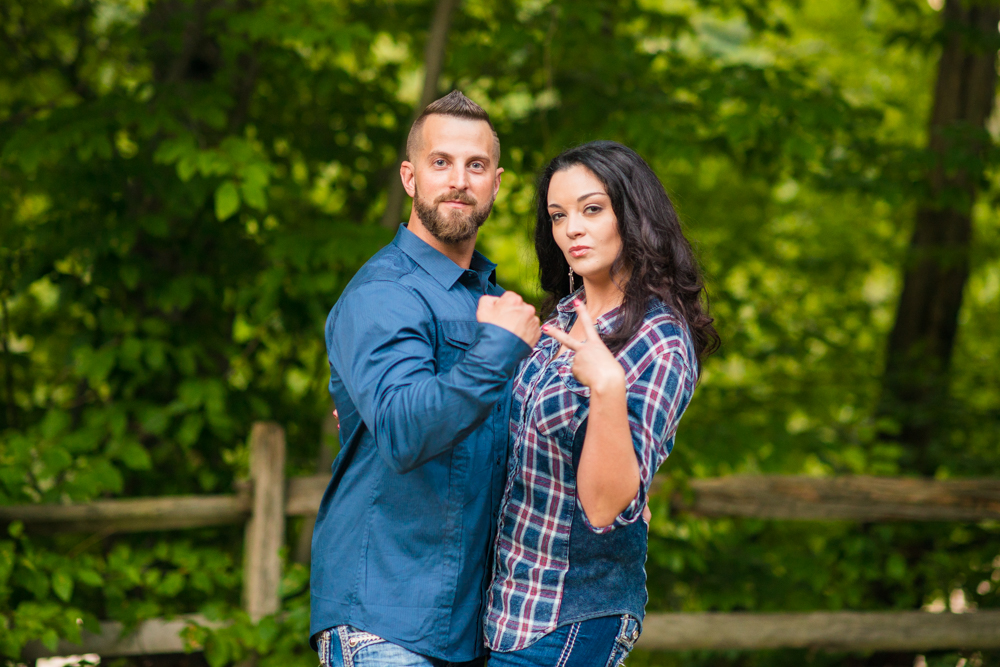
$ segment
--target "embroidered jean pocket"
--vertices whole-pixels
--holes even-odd
[[[376,644],[387,641],[374,634],[348,626],[337,626],[337,631],[345,667],[353,667],[355,658],[359,651],[367,647]]]
[[[606,667],[621,667],[634,646],[639,636],[639,628],[638,621],[630,615],[623,615],[621,619],[620,629],[607,663]]]

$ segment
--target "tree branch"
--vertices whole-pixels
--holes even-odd
[[[461,0],[438,0],[425,49],[425,75],[421,97],[412,117],[410,124],[422,113],[423,109],[435,99],[438,91],[438,85],[446,54],[447,36],[452,16]],[[395,164],[397,168],[390,175],[388,199],[381,221],[382,227],[395,228],[400,222],[405,193],[398,171],[398,166],[405,158],[405,137],[404,142],[398,153],[398,158]]]

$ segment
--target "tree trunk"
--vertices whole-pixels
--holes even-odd
[[[944,46],[939,64],[929,131],[929,148],[936,161],[928,175],[929,198],[920,206],[904,268],[904,282],[893,330],[890,335],[879,416],[891,419],[895,426],[882,432],[882,439],[900,442],[907,449],[903,463],[906,468],[931,476],[936,466],[931,449],[944,417],[948,391],[948,376],[964,288],[968,277],[972,231],[971,210],[983,171],[982,154],[988,139],[984,126],[993,109],[996,83],[997,36],[1000,7],[953,0],[947,0],[942,13]]]
[[[443,66],[447,43],[447,35],[452,15],[459,4],[461,0],[438,0],[425,49],[425,76],[421,98],[414,111],[410,125],[422,113],[423,109],[435,99],[438,91],[438,84]],[[405,138],[398,154],[398,158],[390,175],[387,204],[380,223],[385,227],[394,228],[400,223],[405,194],[398,171],[399,165],[405,158]]]

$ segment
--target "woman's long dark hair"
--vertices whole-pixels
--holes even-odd
[[[719,347],[720,340],[708,311],[700,269],[690,245],[683,234],[677,214],[662,184],[647,163],[632,149],[613,141],[595,141],[567,150],[552,160],[542,175],[537,188],[537,222],[535,232],[535,246],[539,263],[541,285],[549,297],[544,308],[550,313],[559,301],[570,293],[568,277],[569,265],[553,237],[547,195],[552,176],[556,173],[577,165],[585,166],[603,183],[610,198],[622,243],[621,251],[611,267],[612,277],[625,276],[622,318],[615,330],[603,337],[611,352],[619,352],[642,325],[651,297],[657,297],[683,318],[690,330],[699,361]]]

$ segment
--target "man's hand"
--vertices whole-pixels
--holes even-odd
[[[525,303],[521,296],[511,291],[507,291],[501,297],[489,296],[484,296],[479,299],[477,313],[477,320],[482,323],[489,323],[500,327],[516,335],[526,342],[529,346],[534,347],[540,337],[540,322],[534,307]]]

